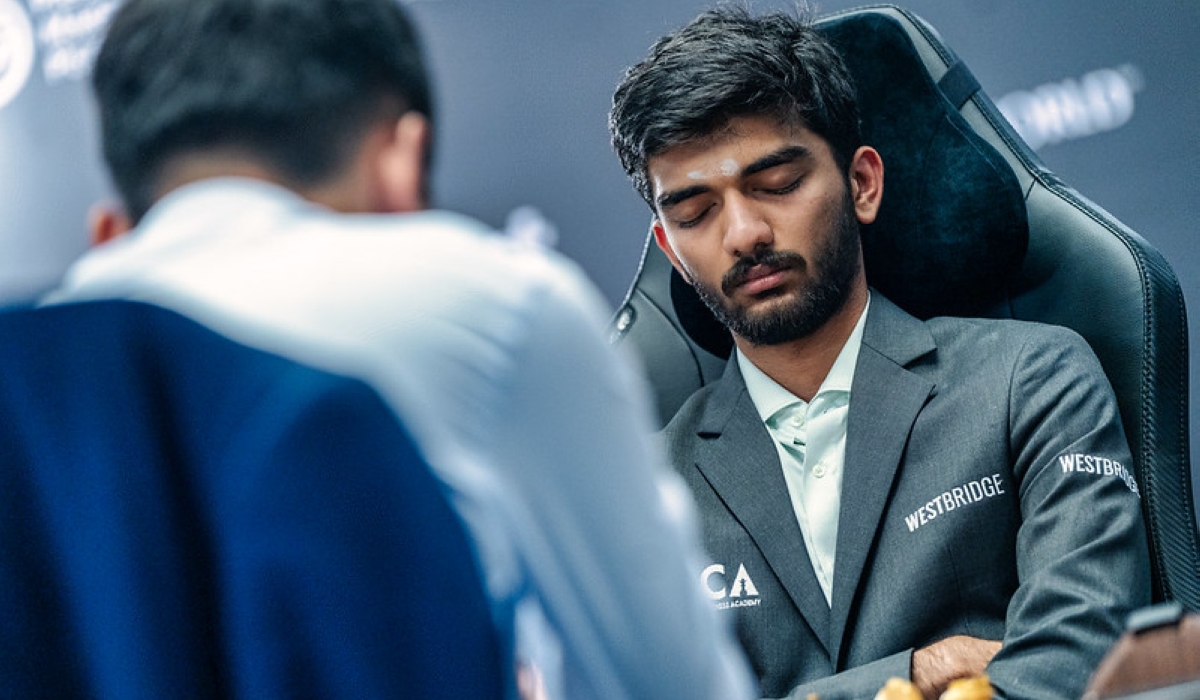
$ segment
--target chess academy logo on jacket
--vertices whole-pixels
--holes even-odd
[[[726,567],[721,564],[712,564],[701,573],[701,584],[715,602],[717,609],[752,607],[760,605],[761,601],[758,591],[743,564],[739,564],[736,574],[732,582],[727,585],[726,580]]]

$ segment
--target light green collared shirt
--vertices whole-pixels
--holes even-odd
[[[767,429],[774,439],[793,506],[813,568],[827,602],[831,604],[831,598],[847,428],[848,405],[870,298],[849,337],[813,399],[806,403],[788,391],[756,367],[738,351],[737,360],[750,397]]]

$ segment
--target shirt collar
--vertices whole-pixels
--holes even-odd
[[[735,348],[736,358],[750,397],[764,423],[781,410],[798,402],[804,406],[804,402],[764,373]],[[843,346],[829,372],[818,390],[817,395],[830,392],[850,393],[862,340],[865,321],[870,303],[870,295],[852,332]]]
[[[199,245],[208,246],[222,236],[245,236],[245,228],[256,228],[247,222],[251,217],[274,218],[293,210],[316,207],[287,189],[259,179],[239,177],[214,177],[187,184],[164,195],[145,215],[134,230],[89,251],[67,269],[58,288],[42,298],[42,303],[58,303],[82,296],[112,292],[110,284],[123,285],[133,271],[160,268],[169,260],[186,258]],[[229,226],[230,212],[237,212],[239,226]]]

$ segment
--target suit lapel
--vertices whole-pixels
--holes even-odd
[[[851,392],[832,598],[831,623],[829,640],[836,669],[843,650],[843,637],[864,569],[879,530],[882,516],[888,502],[910,432],[918,414],[934,391],[934,383],[905,369],[911,362],[935,350],[934,341],[924,324],[908,315],[875,292],[872,299]]]
[[[721,383],[711,400],[698,428],[698,434],[707,448],[697,467],[753,540],[818,639],[830,651],[826,638],[829,627],[829,610],[814,573],[796,518],[773,441],[760,419],[747,392],[736,361],[731,359]]]

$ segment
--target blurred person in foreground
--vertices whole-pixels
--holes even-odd
[[[99,209],[91,223],[96,246],[72,267],[47,304],[99,299],[133,299],[175,310],[235,340],[320,368],[361,378],[378,390],[411,431],[472,533],[501,629],[516,624],[514,663],[527,698],[740,698],[754,692],[737,645],[708,605],[688,562],[699,553],[690,498],[656,452],[643,385],[627,361],[604,342],[608,310],[577,267],[549,251],[500,235],[461,215],[428,209],[430,153],[434,122],[431,89],[415,29],[397,0],[129,0],[114,16],[92,73],[106,162],[124,207]],[[395,592],[420,606],[420,594],[398,579]]]
[[[708,12],[655,44],[645,59],[629,69],[614,95],[609,127],[621,162],[652,211],[655,242],[733,336],[735,349],[723,377],[691,396],[664,430],[673,463],[695,492],[711,566],[700,573],[737,629],[766,695],[869,698],[891,677],[910,678],[928,699],[937,697],[953,679],[987,673],[999,698],[1078,698],[1092,670],[1121,631],[1126,613],[1150,601],[1149,559],[1132,462],[1111,388],[1087,343],[1068,329],[1015,321],[953,318],[915,319],[867,285],[858,227],[873,222],[884,194],[884,162],[862,138],[853,81],[833,47],[803,19],[781,14],[758,16],[733,8]]]

